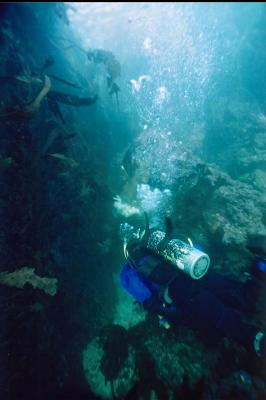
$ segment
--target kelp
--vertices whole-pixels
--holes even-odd
[[[82,181],[80,190],[79,195],[81,199],[88,199],[90,198],[92,193],[95,193],[95,190],[91,187],[92,186],[84,181]]]
[[[47,97],[48,105],[49,110],[54,114],[54,116],[59,118],[63,124],[65,124],[65,120],[62,112],[61,111],[59,106],[56,100],[50,97]]]
[[[52,146],[55,141],[59,139],[59,140],[64,141],[70,139],[71,139],[77,136],[77,132],[70,132],[65,129],[62,125],[51,119],[51,120],[46,121],[47,130],[49,131],[46,141],[41,150],[41,154],[44,155],[47,153],[48,149]]]
[[[49,134],[46,142],[41,151],[42,155],[46,155],[47,154],[47,150],[52,146],[55,141],[55,140],[59,139],[63,141],[76,137],[78,135],[75,133],[70,133],[67,135],[62,135],[62,133],[57,129],[53,129]]]
[[[24,104],[20,104],[13,106],[6,107],[2,113],[0,113],[0,120],[26,118],[31,118],[39,108],[43,99],[47,96],[48,100],[48,106],[53,113],[60,118],[63,123],[65,122],[63,116],[57,103],[58,102],[69,105],[76,106],[89,106],[97,102],[98,96],[81,98],[77,96],[63,93],[58,91],[51,90],[52,85],[50,79],[54,79],[74,88],[80,89],[80,86],[58,77],[54,75],[44,75],[44,80],[36,74],[32,74],[31,76],[24,75],[12,77],[13,76],[5,76],[0,78],[2,84],[6,83],[12,84],[19,83],[23,83],[28,85],[39,84],[43,82],[43,86],[35,98],[29,102]]]
[[[72,95],[62,93],[62,92],[55,91],[51,91],[49,94],[49,99],[52,99],[53,101],[57,101],[64,104],[68,105],[77,106],[89,106],[93,104],[97,101],[98,97],[97,95],[91,98],[91,97],[80,98],[80,97]]]
[[[42,101],[46,95],[47,95],[51,88],[51,82],[50,78],[46,75],[44,77],[44,85],[39,93],[33,101],[25,107],[23,111],[30,114],[31,115],[39,108]]]
[[[121,66],[118,60],[117,60],[112,52],[107,50],[101,49],[91,49],[87,52],[87,56],[89,60],[94,62],[95,63],[103,63],[105,66],[109,76],[114,81],[117,77],[121,76]]]
[[[51,56],[49,56],[45,61],[41,69],[41,74],[43,74],[46,69],[49,68],[54,65],[55,62],[53,57]]]
[[[73,159],[64,155],[65,154],[57,153],[50,153],[45,155],[56,159],[57,159],[61,161],[67,166],[71,168],[75,168],[79,166],[79,164]]]
[[[16,270],[12,272],[5,271],[0,273],[0,284],[2,284],[11,287],[15,287],[20,289],[24,288],[25,284],[29,283],[35,288],[41,289],[47,294],[54,296],[57,292],[57,284],[58,280],[55,278],[41,277],[36,274],[34,268],[26,267],[24,267]]]
[[[43,86],[35,98],[27,104],[21,104],[11,107],[7,107],[4,114],[0,114],[0,119],[19,118],[29,118],[33,116],[34,114],[39,108],[42,101],[51,89],[51,82],[50,78],[46,75],[44,75],[44,81]],[[15,79],[23,81],[24,83],[28,83],[27,77],[18,77]]]
[[[74,88],[81,89],[82,87],[74,83],[68,81],[64,79],[63,79],[51,74],[48,75],[48,76],[53,79],[58,81],[64,84]]]
[[[111,390],[113,398],[116,398],[116,395],[114,386],[114,382],[117,378],[127,359],[129,355],[129,338],[128,331],[123,327],[119,325],[113,324],[105,327],[106,333],[103,339],[103,349],[104,353],[100,362],[100,370],[105,378],[105,383],[110,382]]]
[[[12,77],[13,76],[4,76],[0,77],[1,84],[2,82],[11,83],[15,81],[17,81],[29,84],[36,82],[36,83],[40,83],[42,82],[41,78],[38,74],[32,73],[32,75],[31,76],[23,75],[16,76]],[[64,84],[74,88],[81,89],[81,86],[78,85],[62,78],[52,74],[45,74],[50,78],[56,80]],[[42,67],[42,71],[43,69],[45,67]],[[43,75],[42,73],[41,76]]]

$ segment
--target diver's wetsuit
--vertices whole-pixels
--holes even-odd
[[[253,348],[254,338],[259,329],[255,326],[243,322],[241,314],[245,312],[252,312],[256,300],[254,296],[254,282],[245,284],[222,276],[210,271],[202,280],[194,280],[177,270],[177,276],[171,275],[172,268],[159,257],[146,250],[139,253],[137,257],[124,265],[120,275],[121,284],[134,298],[146,308],[166,318],[171,324],[178,325],[183,323],[205,337],[216,339],[222,336],[230,337],[248,349]],[[168,282],[168,294],[173,303],[169,304],[165,303],[162,293]]]

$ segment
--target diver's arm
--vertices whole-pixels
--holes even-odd
[[[143,305],[145,309],[146,309],[163,317],[167,319],[167,321],[176,325],[179,323],[180,319],[180,314],[177,308],[172,304],[168,304],[162,300],[161,296],[159,291],[158,293],[154,293],[151,297],[144,301]]]

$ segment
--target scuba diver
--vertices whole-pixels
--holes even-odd
[[[215,342],[225,336],[234,340],[256,356],[266,358],[266,335],[263,329],[243,321],[244,313],[254,313],[256,306],[256,298],[258,293],[266,288],[266,249],[261,248],[252,268],[252,277],[244,283],[222,276],[212,271],[205,276],[209,268],[210,260],[208,255],[194,246],[189,238],[187,243],[173,237],[173,227],[170,219],[166,217],[166,232],[154,229],[150,230],[148,218],[145,213],[146,226],[143,233],[126,223],[120,225],[120,235],[124,243],[124,251],[127,261],[120,273],[120,281],[123,288],[139,303],[146,309],[157,314],[161,325],[168,329],[170,326],[177,327],[182,323],[197,332],[204,337]],[[251,243],[250,250],[255,250]]]

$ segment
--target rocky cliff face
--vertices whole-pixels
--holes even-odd
[[[85,57],[73,44],[73,35],[67,19],[65,6],[61,3],[47,4],[1,4],[0,50],[1,66],[0,124],[1,226],[0,270],[3,276],[0,289],[2,309],[1,338],[1,396],[6,399],[48,398],[74,382],[82,387],[83,376],[79,359],[83,340],[93,334],[94,327],[99,326],[99,321],[108,318],[95,297],[95,291],[101,296],[95,277],[104,271],[105,265],[102,259],[102,243],[106,238],[106,230],[111,217],[112,196],[107,184],[110,155],[103,147],[104,129],[98,121],[101,114],[97,108],[95,94],[89,90],[88,74]],[[56,281],[58,285],[52,296],[46,291],[41,290],[40,283]],[[107,281],[102,298],[106,297],[110,286]],[[85,320],[94,321],[81,326]],[[34,269],[34,274],[28,275]]]
[[[247,82],[241,70],[234,89],[244,88],[239,98],[222,86],[206,100],[205,119],[192,124],[180,122],[181,135],[178,129],[154,131],[149,125],[139,132],[139,115],[128,99],[125,107],[109,109],[108,97],[96,97],[106,85],[100,71],[96,84],[91,78],[97,75],[71,29],[64,3],[0,4],[0,175],[1,179],[0,218],[0,292],[1,314],[0,343],[0,380],[1,394],[4,399],[56,399],[92,397],[85,378],[98,394],[111,398],[113,389],[103,372],[110,371],[117,354],[126,359],[126,371],[118,365],[120,392],[124,395],[132,388],[138,392],[140,382],[149,382],[151,392],[156,388],[160,394],[173,383],[168,371],[175,377],[174,385],[179,385],[184,374],[190,375],[194,384],[215,363],[210,354],[205,357],[206,349],[200,346],[193,352],[197,343],[193,334],[185,332],[176,347],[176,337],[169,337],[156,328],[157,323],[148,319],[143,311],[135,310],[135,305],[116,292],[117,280],[110,278],[122,261],[122,252],[118,248],[118,227],[121,217],[113,212],[114,195],[122,196],[117,201],[121,208],[126,200],[129,210],[138,212],[137,223],[140,218],[142,208],[147,209],[154,224],[163,224],[166,212],[171,215],[175,228],[201,244],[211,257],[212,268],[241,280],[251,264],[252,255],[246,248],[249,237],[255,234],[266,235],[265,202],[266,131],[265,101],[254,88],[256,77]],[[120,355],[121,347],[105,346],[106,332],[101,332],[102,325],[108,325],[110,332],[118,332],[129,347]],[[147,377],[141,368],[141,359],[152,373]],[[256,51],[252,45],[249,54],[248,61]],[[264,60],[259,60],[258,67],[263,67]],[[144,350],[145,356],[139,355],[139,349]],[[125,326],[118,329],[114,322]],[[134,367],[139,362],[137,375]],[[253,40],[258,36],[255,28]],[[185,388],[191,394],[193,388]],[[97,389],[100,380],[102,387]],[[120,170],[121,163],[125,171]]]
[[[227,274],[233,273],[241,277],[244,271],[249,269],[251,255],[246,250],[247,239],[254,234],[266,235],[265,218],[265,195],[261,178],[264,174],[263,161],[265,147],[262,143],[265,137],[262,133],[263,127],[259,125],[258,118],[264,117],[256,115],[252,125],[248,128],[237,119],[234,127],[239,130],[247,130],[246,135],[254,144],[251,151],[250,143],[244,143],[244,135],[240,136],[239,132],[234,136],[232,126],[229,130],[226,122],[222,121],[220,127],[221,141],[232,135],[230,144],[221,148],[210,156],[212,163],[207,162],[203,157],[196,156],[192,146],[190,150],[172,132],[163,132],[156,134],[152,131],[146,131],[141,133],[133,146],[131,166],[134,171],[134,180],[135,190],[131,188],[125,193],[134,198],[139,191],[140,184],[147,185],[151,188],[161,190],[161,195],[167,197],[164,191],[168,190],[171,195],[168,196],[167,205],[175,223],[176,228],[204,244],[213,257],[213,267],[217,267]],[[213,146],[217,146],[216,130],[210,133]],[[152,212],[165,214],[166,208],[160,211],[157,206]],[[207,141],[208,130],[204,133]],[[254,135],[249,134],[252,128]],[[217,120],[221,115],[217,112]],[[163,214],[160,222],[163,223]],[[207,129],[212,129],[210,124]]]

